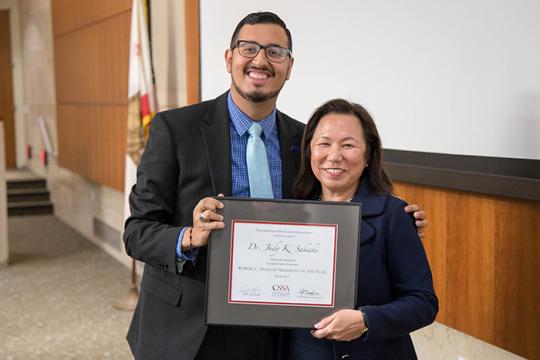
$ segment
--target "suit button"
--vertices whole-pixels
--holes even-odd
[[[349,359],[350,359],[350,355],[349,354],[346,354],[342,355],[340,359],[342,360]]]

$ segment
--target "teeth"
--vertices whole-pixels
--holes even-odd
[[[250,77],[258,80],[263,79],[264,79],[268,78],[268,74],[257,72],[249,72],[248,75]]]
[[[336,175],[341,173],[345,171],[344,170],[339,168],[327,168],[329,169],[324,169],[331,174]]]

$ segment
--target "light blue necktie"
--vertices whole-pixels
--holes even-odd
[[[260,136],[261,136],[262,128],[260,124],[254,122],[248,130],[249,135],[247,146],[246,156],[251,197],[264,198],[273,198],[273,194],[267,156],[265,146]]]

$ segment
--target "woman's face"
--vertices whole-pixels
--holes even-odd
[[[365,158],[366,146],[362,127],[358,118],[351,114],[330,113],[321,118],[310,143],[311,157],[311,167],[314,174],[322,186],[323,194],[351,196],[356,191],[359,180],[366,164]]]

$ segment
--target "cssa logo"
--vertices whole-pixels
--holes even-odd
[[[273,291],[280,292],[289,292],[290,290],[288,285],[276,284],[275,283],[272,287]]]

